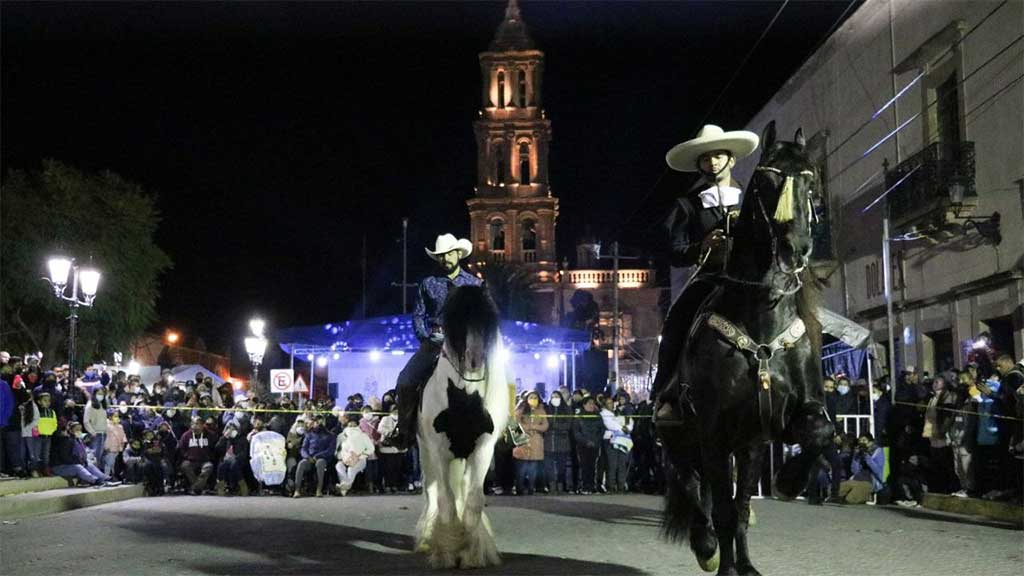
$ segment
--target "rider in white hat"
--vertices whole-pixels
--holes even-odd
[[[480,286],[483,281],[462,269],[458,263],[472,253],[472,243],[467,239],[458,239],[450,233],[437,236],[433,250],[425,248],[426,254],[440,265],[439,273],[425,278],[420,282],[413,313],[413,325],[421,347],[415,352],[397,378],[397,402],[399,410],[398,425],[394,433],[386,439],[387,444],[401,449],[410,447],[415,438],[416,414],[420,390],[432,374],[440,354],[444,338],[441,322],[441,314],[449,292],[454,287],[466,285]]]
[[[700,178],[687,193],[677,199],[666,225],[672,240],[673,294],[679,293],[664,322],[659,350],[659,369],[652,387],[652,397],[664,391],[674,373],[677,360],[694,313],[715,285],[709,281],[694,281],[698,276],[703,279],[723,271],[729,247],[728,236],[731,223],[739,213],[742,186],[732,178],[731,171],[736,161],[751,154],[758,146],[759,136],[749,131],[724,131],[716,125],[705,125],[696,137],[672,148],[666,155],[666,161],[670,168],[683,172],[699,172]]]

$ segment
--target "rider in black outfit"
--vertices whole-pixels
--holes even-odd
[[[652,388],[652,397],[657,399],[657,414],[660,421],[676,419],[682,415],[675,407],[680,391],[679,386],[670,386],[678,361],[697,310],[716,285],[714,276],[724,271],[728,256],[730,227],[740,210],[741,185],[730,176],[736,160],[751,154],[758,145],[758,135],[745,131],[724,132],[718,126],[706,125],[695,138],[674,147],[665,157],[671,169],[684,172],[699,172],[702,177],[686,194],[678,198],[666,223],[672,242],[672,266],[685,269],[688,280],[682,292],[672,305],[663,325],[658,357],[658,370]]]

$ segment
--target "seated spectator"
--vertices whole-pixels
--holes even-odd
[[[143,477],[147,483],[147,493],[151,496],[163,495],[166,491],[167,482],[173,477],[173,467],[171,463],[175,445],[168,445],[168,438],[159,431],[155,433],[152,429],[148,429],[143,432],[142,441],[142,448],[144,460],[142,470]]]
[[[121,455],[124,465],[124,481],[131,484],[136,484],[145,480],[144,471],[144,454],[141,438],[133,438]]]
[[[516,407],[515,414],[516,421],[527,435],[529,440],[526,444],[513,448],[513,456],[515,460],[516,474],[516,493],[521,496],[534,493],[536,486],[539,482],[539,478],[544,457],[544,435],[550,426],[547,415],[541,403],[539,394],[535,391],[531,391],[526,394],[525,400]]]
[[[127,438],[121,423],[120,414],[114,410],[108,418],[107,433],[104,445],[103,464],[104,473],[108,476],[114,477],[116,464],[118,459],[128,443]]]
[[[147,456],[157,462],[161,467],[163,480],[165,484],[175,478],[175,469],[174,462],[178,441],[173,431],[170,423],[163,421],[158,424],[155,439],[159,446],[143,446]]]
[[[307,416],[303,414],[298,416],[286,436],[286,473],[285,490],[287,494],[293,493],[295,489],[295,485],[294,481],[296,468],[299,462],[302,458],[300,453],[306,430],[306,420]]]
[[[375,450],[367,457],[367,464],[363,474],[368,488],[371,494],[381,492],[383,488],[379,471],[378,454],[381,437],[377,429],[380,418],[374,414],[380,410],[380,401],[372,396],[370,400],[362,409],[362,417],[359,422],[360,429],[369,437],[373,444]]]
[[[316,496],[320,498],[323,494],[324,478],[330,460],[334,454],[337,438],[323,427],[323,421],[321,415],[313,415],[309,423],[309,427],[303,439],[300,451],[301,459],[296,470],[294,499],[302,496],[302,487],[307,473],[315,469],[316,473]]]
[[[210,477],[214,470],[214,447],[218,439],[216,434],[208,431],[202,419],[195,416],[192,420],[190,429],[183,434],[179,440],[177,448],[179,467],[188,482],[187,489],[198,495],[206,489]]]
[[[893,496],[894,502],[898,505],[906,507],[919,507],[924,495],[926,486],[925,481],[924,468],[921,464],[919,456],[911,453],[899,466],[900,473],[893,483],[894,492]]]
[[[383,470],[384,487],[392,494],[404,487],[404,475],[403,466],[406,449],[398,449],[383,440],[380,446],[380,459]],[[389,413],[381,419],[377,429],[380,438],[387,439],[397,426],[398,412],[398,406],[385,394]]]
[[[218,495],[223,496],[227,494],[229,490],[242,496],[248,496],[249,488],[245,478],[245,471],[248,466],[249,454],[249,440],[240,432],[238,424],[233,420],[225,426],[224,431],[216,445],[215,452],[220,462],[218,466],[216,489]]]
[[[365,469],[369,457],[374,454],[375,448],[372,440],[363,430],[358,419],[353,414],[347,418],[345,429],[337,436],[335,455],[337,462],[335,466],[339,481],[337,488],[341,496],[345,496],[351,489],[357,475]]]
[[[593,494],[596,490],[596,468],[605,427],[598,413],[596,399],[592,396],[587,396],[581,402],[581,408],[573,422],[573,432],[580,464],[581,486],[580,494]]]
[[[82,484],[94,486],[116,485],[119,483],[114,482],[93,464],[89,463],[87,456],[89,451],[84,443],[86,435],[80,422],[72,422],[54,438],[52,458],[54,473],[68,480],[76,479]]]
[[[840,484],[840,497],[848,504],[862,504],[870,500],[871,496],[881,491],[884,485],[884,473],[885,455],[881,447],[876,444],[872,434],[866,432],[861,434],[857,447],[854,452],[851,467],[852,476],[850,480],[845,481]]]

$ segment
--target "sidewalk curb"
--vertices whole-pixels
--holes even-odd
[[[0,497],[17,494],[46,491],[50,490],[67,488],[68,484],[65,479],[57,476],[51,477],[30,478],[14,480],[7,480],[0,483]]]
[[[145,486],[141,484],[107,488],[70,488],[6,496],[0,498],[0,520],[12,520],[79,509],[143,496]]]
[[[1004,502],[997,502],[972,498],[964,498],[942,494],[929,494],[924,495],[922,506],[928,509],[984,518],[1014,524],[1019,527],[1024,525],[1024,507]]]

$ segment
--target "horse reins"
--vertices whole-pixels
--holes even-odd
[[[452,360],[443,346],[442,348],[441,355],[455,370],[462,382],[479,382],[486,381],[489,375],[489,371],[486,361],[484,367],[483,376],[480,378],[467,378],[464,374],[460,365],[456,365]]]

